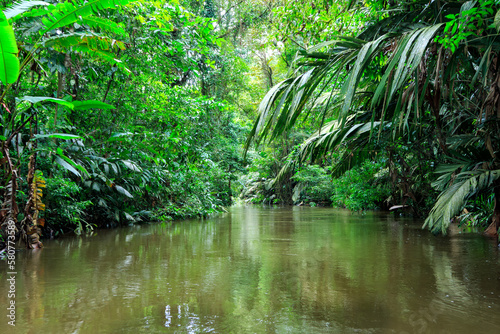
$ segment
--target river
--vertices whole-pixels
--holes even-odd
[[[500,333],[500,253],[494,243],[475,234],[457,234],[446,237],[435,236],[421,229],[422,222],[374,212],[359,214],[328,208],[312,208],[232,207],[228,213],[211,219],[147,225],[100,231],[89,237],[75,237],[44,241],[45,248],[33,251],[20,250],[16,256],[15,327],[8,325],[9,286],[6,261],[0,261],[0,333],[330,333]]]

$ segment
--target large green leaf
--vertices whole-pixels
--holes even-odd
[[[74,110],[78,110],[97,109],[115,109],[115,107],[109,104],[100,101],[92,100],[88,100],[84,101],[74,101],[72,102],[74,106]]]
[[[65,169],[71,172],[77,176],[78,177],[82,176],[81,175],[77,170],[76,168],[75,168],[69,163],[63,159],[62,159],[58,156],[55,157],[55,162],[57,163]]]
[[[23,97],[15,100],[20,101],[26,101],[35,104],[45,101],[57,103],[57,104],[65,106],[71,109],[75,108],[74,107],[73,103],[69,102],[65,100],[51,97],[41,97],[25,96]]]
[[[21,101],[26,101],[35,104],[46,101],[49,102],[53,102],[67,107],[73,110],[78,110],[99,109],[105,109],[107,110],[116,108],[114,106],[100,101],[95,100],[77,101],[70,102],[65,100],[56,98],[48,97],[41,97],[25,96],[16,100]]]
[[[133,195],[128,191],[124,188],[118,185],[115,185],[115,188],[119,193],[124,195],[130,198],[133,198]]]
[[[137,172],[141,172],[142,170],[139,165],[134,162],[133,162],[129,160],[120,160],[127,168],[133,171]]]
[[[67,140],[76,139],[80,139],[81,137],[81,136],[69,134],[59,133],[53,133],[49,134],[37,134],[33,136],[38,139],[41,138],[55,138]]]
[[[56,153],[56,162],[64,168],[71,172],[80,177],[82,174],[86,176],[90,176],[87,170],[80,164],[75,162],[65,155],[62,149],[61,148],[57,148]],[[78,172],[78,170],[82,172],[82,173]]]
[[[12,26],[10,26],[4,13],[0,11],[0,81],[4,84],[11,84],[17,81],[19,75],[20,65],[17,55],[18,51],[17,45]]]
[[[497,31],[500,32],[500,9],[496,14],[494,20],[494,24]]]
[[[134,133],[130,132],[127,132],[123,133],[115,133],[111,136],[109,137],[107,141],[110,142],[116,141],[120,141],[125,139],[134,135]]]

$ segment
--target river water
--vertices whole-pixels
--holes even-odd
[[[46,241],[44,250],[18,251],[16,258],[16,327],[7,324],[8,287],[6,261],[0,261],[0,333],[455,333],[500,333],[500,256],[495,244],[477,235],[456,234],[448,237],[437,237],[421,229],[421,222],[405,219],[382,213],[354,214],[336,209],[303,207],[283,208],[235,207],[226,214],[212,219],[140,226],[98,232],[94,236]]]

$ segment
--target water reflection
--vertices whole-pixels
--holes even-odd
[[[500,333],[500,319],[496,316],[500,310],[500,262],[496,247],[480,237],[457,235],[449,238],[435,237],[420,229],[420,222],[398,219],[386,214],[368,213],[363,215],[325,208],[251,208],[234,208],[226,215],[202,222],[196,221],[104,231],[91,238],[76,238],[47,242],[44,249],[33,252],[23,251],[17,255],[17,327],[11,332],[6,321],[0,322],[0,333],[143,333],[404,333]],[[0,304],[7,305],[6,264],[1,262]]]

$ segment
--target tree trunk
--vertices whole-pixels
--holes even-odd
[[[491,237],[498,237],[498,230],[500,226],[500,183],[498,179],[495,183],[494,193],[495,195],[495,201],[493,214],[491,223],[488,227],[484,233],[486,236]]]
[[[64,65],[66,71],[65,73],[61,72],[57,73],[58,77],[58,81],[57,98],[62,98],[63,96],[63,92],[66,88],[67,86],[66,81],[68,76],[67,74],[72,71],[71,70],[71,57],[69,52],[67,52],[65,56]],[[54,118],[54,127],[57,127],[58,105],[57,103],[55,107]]]
[[[37,225],[38,210],[37,205],[37,197],[42,195],[39,192],[38,186],[33,186],[35,178],[37,151],[37,142],[34,140],[32,148],[32,153],[29,159],[28,168],[28,174],[26,179],[28,186],[28,198],[24,210],[24,217],[20,224],[20,228],[21,234],[27,248],[29,249],[42,248],[43,246],[40,240],[41,234],[41,230]],[[33,139],[34,134],[38,133],[37,118],[32,117],[30,123],[30,129],[33,129],[30,134],[30,138]]]

